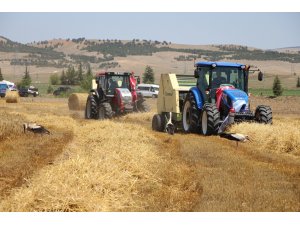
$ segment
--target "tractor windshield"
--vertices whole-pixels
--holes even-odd
[[[129,76],[119,75],[112,75],[108,80],[108,94],[114,94],[116,88],[125,88],[129,89],[130,88],[129,81]]]
[[[212,89],[219,88],[221,84],[222,85],[227,84],[232,85],[236,88],[245,91],[244,88],[245,87],[244,82],[245,84],[244,79],[245,81],[244,71],[238,68],[234,67],[217,67],[212,70],[211,71],[211,87]]]

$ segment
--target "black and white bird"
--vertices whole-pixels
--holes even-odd
[[[236,147],[238,147],[238,142],[244,142],[248,141],[252,142],[251,141],[248,135],[246,135],[238,133],[220,133],[220,135],[219,133],[220,137],[235,141],[236,141],[236,145],[237,143]]]
[[[32,133],[46,134],[50,135],[50,131],[49,131],[41,125],[39,125],[35,123],[24,123],[23,126],[24,130],[24,134],[27,131],[34,132]]]
[[[172,122],[172,112],[170,112],[169,116],[169,120],[166,115],[166,120],[168,120],[167,124],[166,122],[165,131],[169,134],[174,135],[175,131],[175,127],[173,123]]]

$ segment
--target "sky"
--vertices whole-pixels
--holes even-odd
[[[257,12],[61,12],[19,12],[15,13],[9,12],[0,12],[0,35],[15,41],[23,43],[62,38],[75,38],[84,37],[87,39],[116,39],[125,40],[140,39],[164,41],[175,43],[184,44],[206,45],[207,44],[235,44],[264,49],[270,49],[288,47],[300,46],[300,13],[286,12],[281,13],[277,12],[265,12],[261,13]]]

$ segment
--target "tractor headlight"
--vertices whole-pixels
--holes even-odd
[[[211,65],[213,69],[214,68],[216,67],[216,63],[214,63]]]

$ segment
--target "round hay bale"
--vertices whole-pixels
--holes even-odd
[[[68,104],[69,110],[85,110],[86,104],[86,102],[88,95],[87,93],[74,93],[70,95],[68,99]]]
[[[6,93],[5,100],[6,98],[6,103],[16,103],[20,102],[20,97],[18,92],[16,91],[7,91]]]

